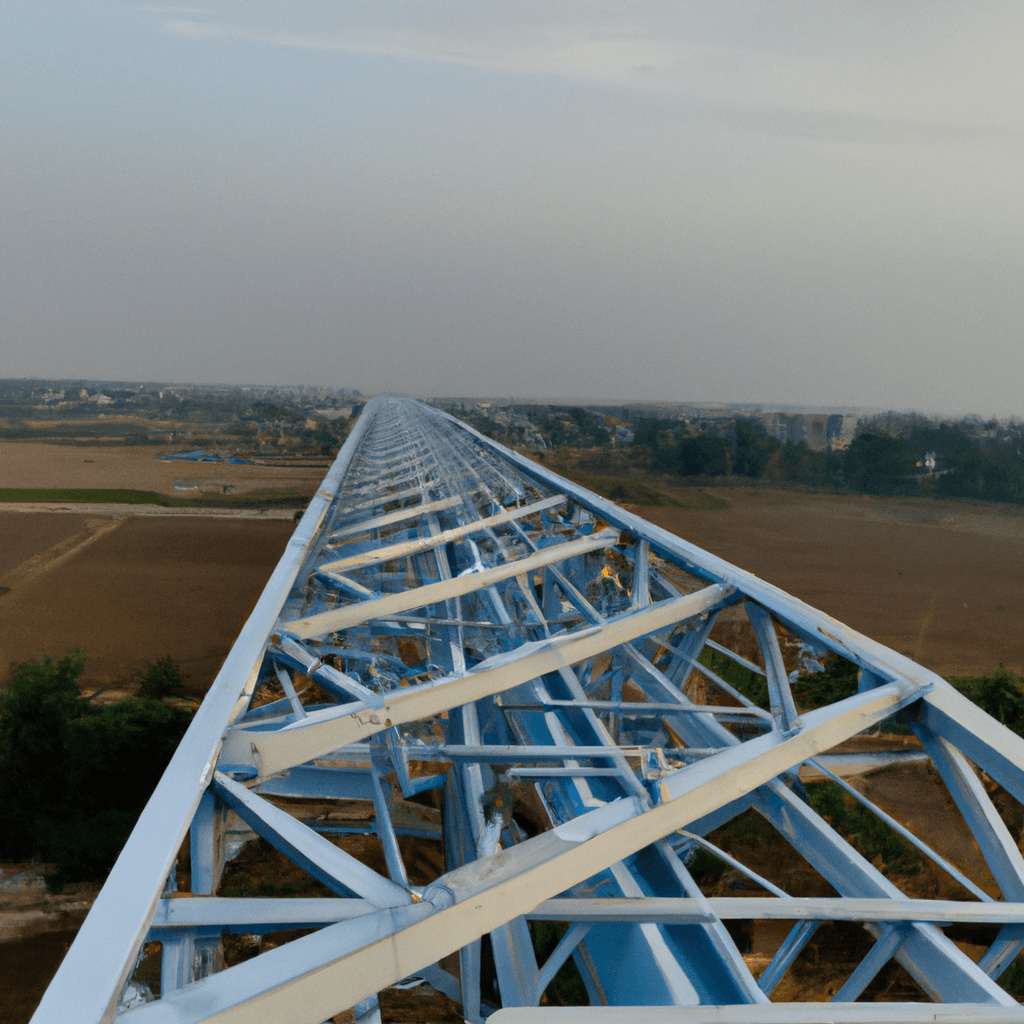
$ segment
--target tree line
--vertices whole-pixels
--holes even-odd
[[[26,861],[35,859],[55,865],[47,880],[53,889],[67,882],[104,878],[112,865],[194,715],[191,708],[169,705],[162,699],[181,686],[181,673],[169,657],[149,666],[140,693],[113,704],[97,706],[81,695],[77,682],[86,664],[86,655],[78,649],[55,661],[49,657],[14,665],[6,691],[0,695],[0,861]]]
[[[740,417],[713,428],[695,432],[676,420],[643,419],[637,426],[633,443],[653,470],[688,477],[732,476],[792,482],[879,495],[916,495],[927,493],[945,497],[1024,503],[1024,426],[1014,420],[1007,424],[970,418],[953,422],[938,422],[913,414],[887,414],[862,422],[856,435],[844,451],[814,451],[804,442],[780,442],[757,421]]]

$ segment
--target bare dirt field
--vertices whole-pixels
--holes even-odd
[[[180,664],[192,691],[201,694],[210,683],[295,529],[292,522],[229,516],[130,516],[108,519],[96,538],[54,565],[37,564],[37,571],[0,596],[0,665],[5,679],[10,661],[31,660],[45,653],[56,657],[79,645],[90,656],[82,682],[87,686],[113,686],[139,675],[148,663],[169,654]],[[0,530],[15,522],[27,552],[37,555],[41,535],[53,529],[51,519],[58,514],[0,514]],[[33,535],[21,520],[40,522],[39,534]]]
[[[87,508],[85,514],[64,514],[43,512],[30,516],[5,514],[0,506],[0,579],[25,561],[43,553],[55,545],[72,537],[85,528],[87,520],[95,518]]]
[[[727,509],[638,508],[638,514],[773,584],[946,677],[990,673],[1000,662],[1018,674],[1024,669],[1024,510],[1012,506],[982,505],[927,499],[894,499],[802,493],[752,488],[708,489],[731,504]]]
[[[201,463],[160,459],[160,453],[179,451],[179,446],[165,448],[112,445],[86,447],[29,442],[0,442],[0,488],[84,488],[129,489],[181,496],[183,490],[175,488],[175,482],[205,490],[222,490],[226,487],[229,493],[284,492],[312,495],[326,473],[326,462],[322,459],[309,460],[293,459],[294,466],[233,465],[227,462]]]
[[[639,514],[776,585],[945,676],[987,674],[1001,662],[1019,673],[1024,667],[1024,509],[918,499],[887,499],[810,494],[730,487],[712,492],[731,506],[718,509],[638,508]],[[274,522],[238,516],[151,515],[129,506],[74,506],[75,512],[18,513],[0,508],[0,586],[11,589],[0,597],[0,676],[12,659],[23,660],[47,653],[57,656],[79,644],[90,654],[86,681],[104,686],[127,678],[166,653],[179,660],[197,688],[210,681],[294,529],[287,518]],[[30,448],[82,452],[57,446],[25,445]]]

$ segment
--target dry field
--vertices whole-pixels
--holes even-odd
[[[1019,673],[1024,667],[1024,510],[917,499],[890,500],[737,488],[714,492],[731,504],[727,509],[638,508],[639,514],[776,585],[945,676],[988,673],[1000,662]],[[107,686],[130,680],[150,661],[171,653],[200,689],[211,680],[292,533],[292,523],[237,515],[150,515],[153,509],[75,506],[67,512],[14,512],[0,508],[0,588],[11,588],[0,596],[0,667],[45,653],[58,656],[78,644],[89,653],[86,683]]]
[[[175,488],[175,481],[184,480],[202,485],[206,489],[222,489],[226,484],[232,493],[287,492],[312,495],[326,473],[326,461],[294,459],[295,466],[254,466],[160,460],[160,453],[180,451],[180,446],[156,447],[134,447],[117,444],[85,447],[29,442],[2,442],[0,446],[0,488],[82,488],[127,489],[182,495]]]
[[[181,665],[193,689],[201,693],[212,679],[294,529],[287,512],[262,516],[245,512],[193,515],[190,510],[163,510],[150,506],[86,505],[0,506],[0,683],[8,677],[8,664],[48,654],[57,657],[79,645],[90,655],[83,684],[123,689],[151,662],[170,653]],[[323,460],[291,466],[237,466],[224,463],[186,463],[161,460],[159,448],[100,445],[85,447],[26,442],[0,443],[0,488],[129,489],[175,495],[175,482],[184,478],[215,490],[226,484],[232,493],[313,493],[326,472]]]
[[[689,541],[749,571],[945,677],[990,673],[1001,662],[1018,674],[1024,670],[1024,509],[1002,505],[983,505],[925,499],[895,499],[798,493],[754,488],[723,488],[708,491],[730,503],[729,509],[638,508],[638,513]]]
[[[49,654],[56,657],[79,645],[89,655],[83,685],[121,688],[140,675],[147,663],[169,654],[180,664],[193,692],[205,692],[295,529],[291,520],[262,520],[253,517],[128,515],[87,519],[76,514],[3,512],[0,506],[0,531],[5,539],[18,538],[29,561],[0,579],[10,590],[0,596],[0,662],[5,680],[9,663]],[[39,546],[56,536],[77,542],[70,552],[61,552],[59,543],[48,550],[56,556],[49,562]]]

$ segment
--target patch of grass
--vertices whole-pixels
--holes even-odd
[[[1015,733],[1024,736],[1024,676],[1018,676],[1001,665],[990,676],[950,678],[949,683],[984,711]]]
[[[574,1006],[584,1006],[589,1004],[585,984],[571,955],[556,973],[546,992],[549,1005]],[[543,964],[570,927],[565,922],[545,921],[530,921],[528,923],[538,963]]]
[[[110,489],[30,489],[0,488],[0,502],[25,502],[79,504],[93,503],[114,504],[148,504],[167,507],[263,508],[305,506],[309,501],[309,496],[289,493],[255,494],[204,494],[191,497],[171,497],[154,492]]]
[[[624,478],[620,479],[581,473],[571,473],[572,479],[603,497],[615,502],[639,505],[681,507],[683,503],[639,481]]]
[[[711,669],[718,675],[756,705],[765,710],[770,709],[770,702],[767,681],[765,677],[748,669],[710,647],[704,647],[698,659],[701,664]]]
[[[826,780],[808,785],[808,796],[811,807],[851,844],[857,847],[864,856],[870,860],[880,857],[885,871],[900,874],[918,874],[922,869],[923,861],[919,851],[893,829],[856,801],[834,782]]]
[[[274,848],[262,837],[248,843],[236,858],[226,865],[219,890],[219,895],[225,897],[249,897],[274,898],[297,897],[328,897],[335,895],[325,885],[312,877]]]
[[[744,844],[763,847],[776,833],[773,827],[758,813],[751,809],[739,815],[715,831],[709,838],[719,846],[734,844]]]
[[[819,707],[823,707],[854,695],[858,692],[858,666],[841,658],[828,656],[824,670],[798,679],[791,685],[794,701],[800,713]]]
[[[0,491],[0,502],[99,503],[136,504],[155,504],[165,506],[175,506],[189,504],[186,500],[166,497],[153,492],[110,489],[74,489],[68,488],[46,489],[30,489],[4,488]]]
[[[731,869],[730,865],[719,857],[704,848],[698,848],[694,854],[692,859],[687,865],[690,872],[695,878],[705,882],[714,881]]]
[[[998,979],[998,984],[1007,992],[1019,1001],[1024,1000],[1024,956],[1018,956],[1009,966]]]

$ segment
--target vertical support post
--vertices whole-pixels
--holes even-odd
[[[162,943],[161,970],[161,992],[163,996],[219,971],[223,968],[223,962],[220,935],[207,929],[200,932],[194,929],[177,930],[174,938],[165,938]]]
[[[219,885],[225,860],[224,837],[226,809],[209,787],[201,798],[190,828],[191,878],[191,892],[197,895],[214,895]]]
[[[191,888],[194,895],[215,895],[220,883],[225,861],[224,836],[227,810],[211,789],[207,789],[201,798],[190,829],[191,874]],[[192,934],[177,944],[164,943],[161,976],[162,991],[166,992],[198,980],[222,969],[223,959],[219,935],[198,937]]]
[[[162,943],[161,970],[161,994],[164,996],[192,982],[195,957],[195,934],[193,930],[176,930],[175,939],[165,938]]]
[[[481,1022],[480,974],[481,964],[481,943],[478,939],[459,949],[460,980],[462,995],[462,1011],[466,1020],[472,1022]]]
[[[511,920],[490,933],[491,944],[503,1007],[537,1005],[540,994],[537,990],[539,972],[528,925],[524,917],[520,916]]]
[[[551,566],[545,566],[543,572],[542,605],[544,617],[549,622],[561,616],[561,600],[556,589],[555,576]]]
[[[378,996],[375,994],[355,1005],[353,1012],[354,1014],[355,1024],[381,1024],[381,1016]]]

